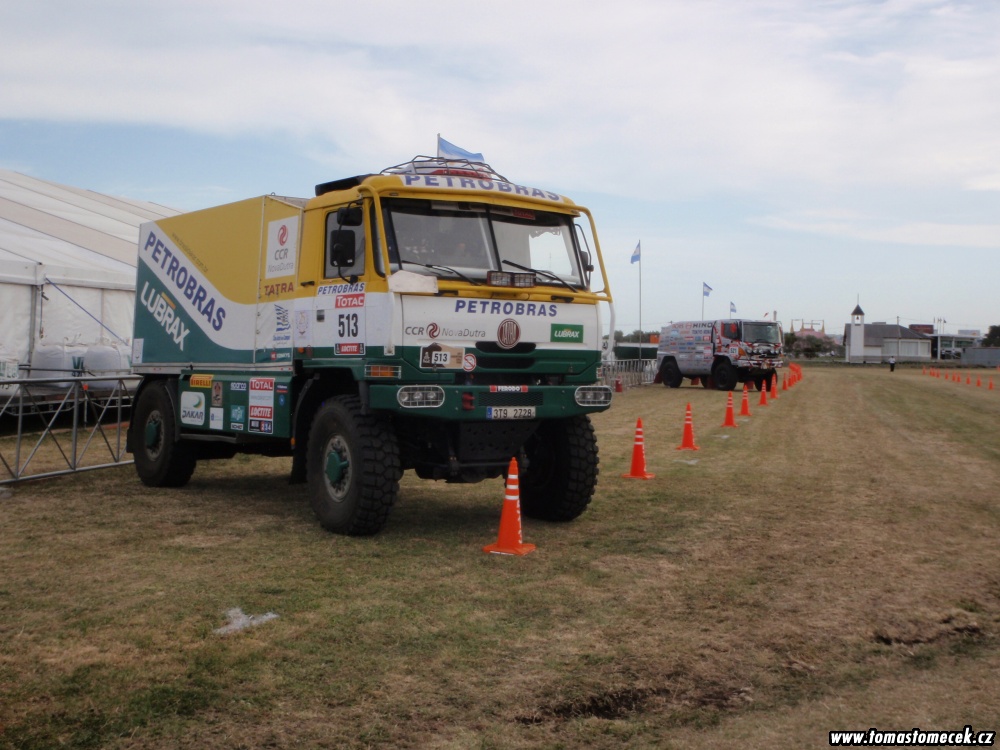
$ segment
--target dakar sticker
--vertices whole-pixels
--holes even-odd
[[[180,414],[182,423],[187,425],[196,426],[203,426],[205,421],[206,413],[205,407],[206,403],[205,394],[200,392],[188,391],[184,391],[181,395]]]

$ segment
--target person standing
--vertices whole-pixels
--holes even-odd
[[[896,361],[894,356],[890,356],[889,360],[888,361],[890,369],[890,372],[894,372]]]

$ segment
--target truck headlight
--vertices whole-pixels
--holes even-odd
[[[397,392],[397,401],[403,408],[433,408],[440,407],[445,401],[445,392],[441,387],[429,385],[402,386]]]
[[[610,404],[612,400],[612,391],[610,387],[606,386],[579,386],[575,392],[575,400],[578,405],[586,407],[591,406],[602,406]]]

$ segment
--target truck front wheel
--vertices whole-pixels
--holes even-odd
[[[190,480],[196,465],[195,454],[188,443],[174,440],[176,421],[173,404],[167,389],[167,381],[161,380],[148,384],[139,395],[134,414],[134,461],[137,473],[141,481],[149,487],[182,487]]]
[[[398,447],[395,437],[386,421],[376,416],[363,414],[360,401],[356,396],[339,396],[325,402],[316,413],[309,434],[307,464],[307,476],[312,507],[323,527],[331,532],[356,536],[376,534],[385,526],[390,511],[396,500],[401,473]]]
[[[599,462],[597,442],[592,424],[586,414],[543,423],[525,447],[529,463],[520,480],[520,496],[522,510],[525,516],[542,520],[565,522],[577,518],[589,504],[596,488]]]
[[[716,365],[713,372],[713,377],[716,389],[723,391],[731,391],[736,387],[738,380],[738,375],[736,370],[730,362],[721,359]]]

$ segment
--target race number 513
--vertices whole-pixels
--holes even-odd
[[[342,313],[338,315],[338,335],[342,338],[354,338],[358,336],[359,328],[357,313]]]

